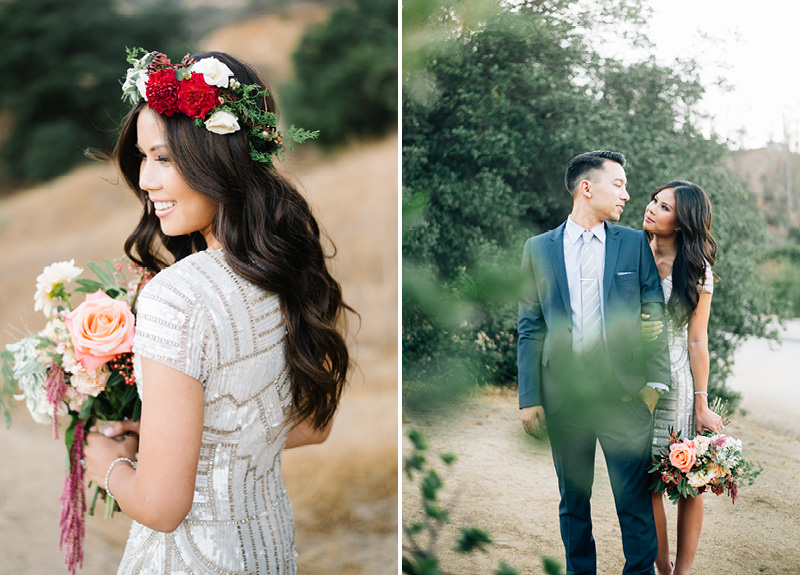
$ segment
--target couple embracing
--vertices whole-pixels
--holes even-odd
[[[709,409],[707,391],[709,364],[707,335],[716,248],[711,232],[711,204],[699,185],[675,180],[655,191],[644,215],[643,232],[616,225],[628,199],[623,154],[599,150],[574,157],[566,170],[565,184],[573,199],[573,210],[564,225],[526,241],[522,262],[523,290],[519,306],[518,329],[519,404],[524,431],[541,439],[546,421],[560,493],[559,517],[569,574],[590,575],[596,574],[596,552],[592,529],[590,503],[597,441],[603,449],[620,525],[625,562],[623,575],[654,575],[684,575],[690,573],[699,539],[703,510],[701,497],[679,501],[677,551],[674,564],[670,559],[665,512],[660,494],[651,494],[648,471],[653,451],[666,445],[669,426],[689,437],[705,430],[722,431],[722,419]]]

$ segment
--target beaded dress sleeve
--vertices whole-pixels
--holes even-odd
[[[210,340],[210,327],[208,319],[204,314],[205,308],[198,304],[198,295],[190,284],[175,286],[177,278],[161,272],[144,287],[137,302],[136,329],[134,344],[134,354],[138,360],[135,364],[135,375],[140,396],[142,392],[141,358],[146,358],[171,367],[199,381],[204,385],[207,375],[206,355]]]

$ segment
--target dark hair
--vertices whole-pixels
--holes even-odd
[[[713,266],[716,259],[717,245],[711,231],[713,218],[711,203],[704,191],[698,185],[687,181],[675,180],[660,187],[652,194],[651,199],[663,190],[672,189],[675,196],[675,209],[676,225],[679,229],[676,235],[677,251],[672,270],[673,291],[666,309],[670,318],[678,325],[685,325],[697,306],[700,292],[699,286],[706,278],[706,266]],[[648,233],[648,239],[653,236]]]
[[[617,163],[624,167],[626,162],[624,155],[618,152],[604,151],[593,151],[575,156],[569,163],[565,175],[565,183],[567,191],[573,195],[575,187],[579,181],[585,177],[591,170],[601,169],[606,161],[612,161]]]
[[[196,126],[193,119],[181,113],[169,117],[158,115],[164,125],[168,149],[177,171],[191,188],[216,202],[218,209],[212,228],[213,235],[222,245],[226,259],[236,273],[266,290],[279,295],[287,327],[287,360],[292,374],[293,418],[308,419],[317,428],[324,427],[335,414],[345,382],[350,360],[344,337],[340,331],[345,310],[353,311],[343,300],[340,285],[328,272],[318,225],[306,200],[291,184],[265,164],[252,161],[246,129],[222,136]],[[137,149],[137,118],[146,103],[139,103],[126,117],[113,155],[124,178],[143,204],[143,212],[140,221],[125,243],[125,251],[132,260],[155,272],[169,266],[167,251],[175,261],[207,247],[201,232],[174,237],[163,234],[148,195],[139,186],[140,156]],[[254,69],[224,53],[206,52],[194,56],[196,60],[213,56],[227,65],[241,84],[265,84]],[[262,103],[270,111],[278,113],[270,94]]]

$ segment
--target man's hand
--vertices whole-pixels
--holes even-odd
[[[544,433],[546,430],[544,411],[542,406],[529,406],[521,409],[521,420],[526,433],[540,440],[544,438]]]
[[[650,386],[646,385],[640,391],[638,395],[642,399],[649,409],[652,414],[657,403],[659,399],[660,395],[656,389]]]
[[[651,315],[645,314],[641,314],[642,322],[642,337],[645,342],[654,342],[663,330],[663,322],[654,320],[648,321]]]

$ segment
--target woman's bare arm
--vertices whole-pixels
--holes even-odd
[[[712,294],[705,292],[700,292],[698,304],[689,320],[688,331],[688,349],[691,371],[694,384],[694,391],[707,393],[710,365],[707,328],[709,319]],[[708,405],[708,395],[694,394],[694,404],[696,419],[696,431],[700,433],[706,430],[721,432],[722,428],[721,417],[711,411]]]
[[[148,359],[142,359],[143,399],[138,451],[138,461],[136,471],[125,462],[116,464],[109,478],[109,489],[127,515],[138,522],[157,531],[170,532],[175,530],[191,509],[203,427],[204,401],[203,387],[197,380],[172,368]],[[87,476],[102,486],[108,466],[117,456],[131,457],[130,446],[131,439],[118,443],[97,433],[91,433],[87,453]]]

